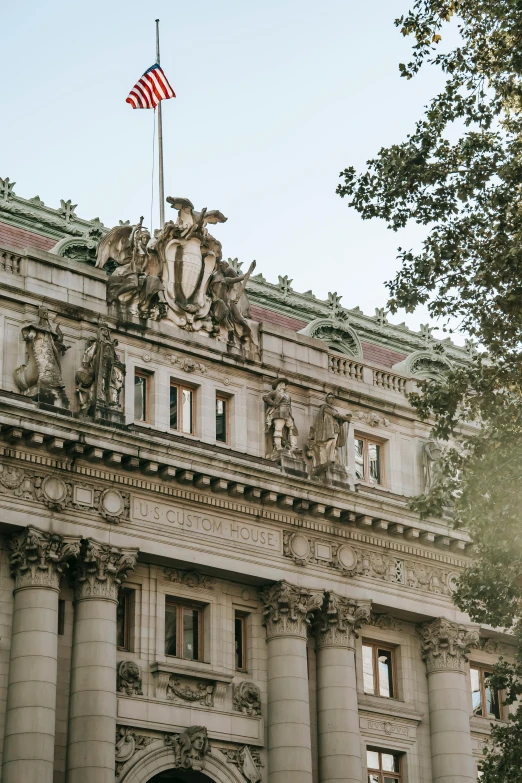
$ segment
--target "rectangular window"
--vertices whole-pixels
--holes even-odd
[[[150,376],[141,370],[135,369],[134,390],[134,420],[137,421],[147,422],[149,417]]]
[[[228,400],[222,397],[216,396],[216,438],[217,442],[228,443]]]
[[[173,599],[167,598],[165,610],[165,654],[191,660],[202,660],[203,644],[202,629],[203,612],[202,608],[177,602]]]
[[[239,671],[246,671],[246,629],[247,617],[237,612],[235,614],[235,668]]]
[[[360,436],[355,436],[355,470],[356,478],[369,483],[381,485],[383,482],[383,467],[382,460],[383,452],[382,445]]]
[[[367,642],[363,642],[362,648],[363,668],[363,675],[364,693],[371,694],[389,698],[395,698],[396,691],[395,682],[395,652],[393,648],[387,647],[377,643]]]
[[[388,751],[373,750],[367,749],[367,756],[368,783],[395,783],[401,780],[400,758],[399,754]]]
[[[485,668],[472,666],[470,669],[472,696],[472,704],[473,714],[481,717],[500,720],[502,717],[502,700],[501,693],[489,686],[488,681],[492,674],[492,671]]]
[[[58,635],[64,635],[65,625],[65,600],[58,600],[58,627],[57,631]]]
[[[116,628],[117,638],[117,647],[121,650],[130,650],[130,633],[131,611],[131,603],[132,591],[128,589],[119,590],[117,609],[117,624]]]
[[[194,402],[195,394],[194,390],[171,382],[170,391],[170,428],[177,431],[188,434],[194,434]]]

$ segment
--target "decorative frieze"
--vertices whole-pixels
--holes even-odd
[[[82,544],[81,552],[76,562],[74,575],[75,595],[76,601],[91,598],[99,598],[117,601],[119,586],[130,571],[134,570],[138,553],[138,549],[123,549],[89,540],[84,540]]]
[[[212,578],[195,571],[184,571],[177,569],[166,567],[163,571],[165,578],[172,583],[179,584],[192,589],[204,589],[213,590],[214,588],[215,580]]]
[[[245,779],[249,783],[258,783],[262,780],[262,776],[260,770],[263,766],[259,751],[249,747],[248,744],[237,748],[221,748],[222,753],[225,755],[228,761],[236,766],[242,774]]]
[[[479,631],[470,627],[442,618],[437,619],[420,625],[417,630],[421,638],[422,655],[427,667],[428,674],[430,673],[444,670],[466,672],[466,664],[468,660],[468,655],[471,649],[479,644]]]
[[[250,716],[261,715],[261,693],[259,687],[252,681],[246,680],[238,683],[233,686],[233,700],[234,710]]]
[[[318,648],[323,647],[338,646],[354,648],[357,635],[357,629],[370,618],[371,601],[358,601],[340,596],[332,592],[325,592],[322,607],[316,613],[314,617],[314,629]]]
[[[264,616],[263,623],[266,627],[268,639],[281,635],[296,636],[306,638],[308,625],[310,625],[312,613],[321,607],[324,595],[322,591],[312,591],[292,585],[283,580],[271,586],[263,589],[260,594],[265,605],[263,611]]]
[[[131,696],[136,695],[143,695],[142,684],[142,680],[139,666],[135,661],[131,660],[119,662],[117,670],[117,692]]]
[[[59,589],[60,579],[70,559],[78,555],[80,548],[80,538],[63,536],[42,532],[30,526],[8,539],[8,545],[10,552],[10,565],[12,574],[15,580],[15,589],[41,586]]]
[[[365,623],[367,625],[376,627],[383,630],[396,631],[401,631],[403,627],[402,623],[391,615],[386,613],[375,613],[371,612],[369,618]]]

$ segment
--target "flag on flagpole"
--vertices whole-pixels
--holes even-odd
[[[176,96],[168,80],[159,64],[155,63],[142,76],[134,86],[126,99],[133,109],[155,109],[161,100],[177,97]]]

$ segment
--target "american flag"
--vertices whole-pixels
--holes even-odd
[[[131,90],[126,100],[134,109],[155,109],[158,104],[161,100],[176,97],[176,96],[163,71],[158,64],[154,64],[141,77]]]

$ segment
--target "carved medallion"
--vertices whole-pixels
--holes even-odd
[[[345,544],[339,547],[336,558],[340,569],[347,575],[353,575],[357,569],[357,553],[353,547]]]
[[[101,494],[99,507],[101,515],[108,521],[111,522],[118,523],[123,516],[125,511],[125,502],[123,496],[116,489],[107,489]]]

